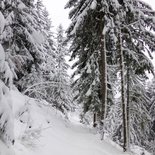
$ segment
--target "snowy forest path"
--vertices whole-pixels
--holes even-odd
[[[122,152],[118,150],[113,146],[104,141],[100,141],[99,137],[98,137],[94,135],[92,130],[89,128],[79,123],[77,118],[73,116],[71,122],[69,122],[59,116],[55,114],[52,114],[51,125],[51,127],[44,131],[43,132],[41,139],[40,137],[39,147],[38,145],[39,150],[37,150],[36,154],[39,155],[120,155],[123,153]]]

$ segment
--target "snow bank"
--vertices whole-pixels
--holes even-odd
[[[16,91],[11,91],[13,104],[13,111],[15,118],[15,136],[18,140],[24,135],[26,131],[27,133],[33,130],[41,129],[43,127],[44,129],[48,123],[48,113],[47,115],[48,108],[49,107],[45,106],[38,100],[33,99],[21,94],[20,92]]]

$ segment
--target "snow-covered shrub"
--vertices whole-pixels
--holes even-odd
[[[12,107],[11,96],[9,90],[1,80],[0,81],[0,140],[1,140],[8,145],[11,145],[9,144],[14,143],[14,138],[13,129],[14,125],[13,124],[13,120]]]
[[[16,137],[20,142],[21,143],[25,146],[28,147],[35,147],[36,145],[36,140],[38,140],[40,136],[41,132],[41,131],[40,127],[34,127],[33,117],[31,108],[31,104],[29,102],[30,99],[28,98],[24,98],[24,95],[23,98],[25,100],[21,100],[21,102],[22,106],[20,107],[16,113],[17,125],[20,126],[21,130]]]
[[[41,136],[43,130],[49,127],[50,123],[50,118],[48,113],[49,109],[49,106],[47,102],[42,100],[36,99],[31,98],[22,94],[16,90],[17,91],[11,91],[12,96],[14,113],[15,117],[15,129],[19,129],[17,130],[15,130],[15,137],[18,145],[18,143],[19,143],[29,148],[34,148],[37,146],[38,142],[38,140]]]

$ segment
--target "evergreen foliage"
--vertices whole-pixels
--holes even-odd
[[[124,152],[130,151],[130,145],[137,145],[149,151],[154,153],[155,131],[155,90],[154,77],[151,82],[147,83],[148,77],[148,73],[154,74],[154,67],[151,60],[155,49],[155,21],[154,19],[155,13],[149,5],[139,0],[69,0],[65,8],[70,8],[69,18],[73,21],[67,30],[67,37],[65,37],[62,25],[58,27],[56,35],[51,31],[52,25],[48,13],[41,0],[1,0],[0,3],[0,96],[0,141],[3,141],[8,147],[15,142],[13,130],[14,123],[12,109],[10,90],[17,86],[18,90],[31,97],[39,99],[44,99],[67,116],[68,112],[73,109],[75,103],[82,104],[82,120],[90,114],[95,127],[100,127],[98,129],[103,139],[105,135],[110,137],[114,141],[123,147]],[[75,71],[73,75],[73,83],[68,73],[69,66],[65,57],[70,56],[75,62],[72,67]],[[70,48],[68,49],[67,41],[69,42]]]
[[[13,119],[12,108],[12,104],[10,92],[9,88],[12,88],[14,74],[14,70],[12,70],[11,66],[10,66],[8,61],[9,61],[2,45],[0,41],[0,140],[4,142],[7,146],[9,146],[14,143],[14,135],[13,130],[14,124]],[[1,22],[0,27],[0,39],[1,37],[2,39],[5,26],[5,18],[2,12],[0,10],[0,18]]]
[[[68,29],[68,36],[72,43],[69,51],[72,53],[72,59],[78,59],[76,63],[73,66],[76,70],[74,74],[80,77],[75,81],[74,88],[79,91],[76,100],[84,105],[84,112],[94,111],[100,114],[102,121],[103,117],[101,116],[105,114],[104,121],[116,122],[115,119],[111,121],[111,115],[117,116],[116,118],[120,117],[120,121],[114,125],[118,127],[111,126],[115,138],[123,132],[124,135],[119,136],[119,143],[123,141],[123,147],[126,152],[129,148],[129,143],[136,144],[143,147],[148,147],[140,140],[143,138],[147,139],[148,130],[141,127],[145,124],[148,128],[150,120],[147,107],[148,96],[145,87],[145,82],[147,78],[146,70],[154,75],[154,68],[150,59],[152,59],[152,52],[154,51],[155,45],[154,27],[153,20],[155,12],[147,4],[137,0],[132,1],[128,0],[119,1],[119,0],[112,1],[92,0],[85,0],[75,1],[71,0],[67,3],[66,8],[72,8],[70,12],[69,16],[72,21],[72,23]],[[123,107],[119,106],[115,99],[111,94],[115,94],[115,90],[120,92],[120,87],[116,84],[118,80],[120,84],[122,92],[121,95],[123,100],[119,102]],[[108,84],[111,93],[108,92],[108,96],[112,102],[112,105],[103,100],[106,91],[101,88],[105,88],[104,81],[105,76],[107,76],[106,86]],[[106,54],[106,62],[103,60],[102,53]],[[105,73],[105,65],[108,65],[107,70]],[[98,89],[92,90],[93,85]],[[94,81],[88,80],[92,77]],[[102,109],[106,109],[109,108],[107,112]],[[107,129],[105,122],[104,129]],[[142,138],[140,133],[144,133]],[[92,100],[93,97],[98,100]],[[122,75],[118,75],[120,71]],[[116,77],[115,81],[112,77]],[[96,111],[94,107],[98,107]],[[116,110],[116,114],[112,113]],[[122,114],[118,114],[118,112],[122,112]],[[97,73],[94,77],[94,72]],[[121,120],[123,117],[123,123]],[[139,92],[136,91],[138,88]]]
[[[49,96],[51,95],[50,99],[55,107],[60,110],[66,115],[67,115],[67,111],[71,110],[72,109],[73,101],[73,94],[71,88],[70,78],[67,72],[69,67],[65,59],[68,54],[67,44],[66,43],[64,35],[64,31],[62,25],[59,25],[58,30],[57,28],[56,43],[56,56],[57,54],[56,61],[56,71],[52,79],[52,81],[56,83],[56,86],[52,87],[49,91]]]

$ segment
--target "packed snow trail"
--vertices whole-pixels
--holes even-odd
[[[42,132],[42,136],[40,137],[38,142],[34,148],[30,150],[19,148],[22,146],[18,146],[17,152],[16,155],[120,155],[123,153],[122,152],[116,149],[111,145],[103,141],[100,141],[99,137],[98,137],[94,135],[92,130],[76,122],[71,122],[67,121],[53,110],[50,115],[50,127],[45,128]]]
[[[78,113],[69,113],[69,120],[65,119],[63,115],[58,111],[53,108],[46,102],[41,101],[33,99],[23,95],[16,91],[12,91],[13,108],[14,112],[15,120],[15,144],[13,147],[15,154],[6,147],[1,145],[1,140],[0,145],[4,150],[2,154],[0,152],[0,155],[122,155],[121,150],[117,149],[112,145],[100,140],[100,137],[91,129],[86,126],[79,123]]]
[[[91,133],[90,129],[87,128],[77,124],[73,124],[66,122],[64,125],[64,120],[62,120],[58,118],[53,118],[53,121],[51,129],[44,133],[44,137],[41,139],[42,145],[43,147],[40,149],[38,153],[41,153],[38,155],[52,155],[50,154],[57,155],[118,155],[122,154],[121,152],[115,149],[111,146],[105,142],[99,140],[98,136],[97,138],[93,133]]]

